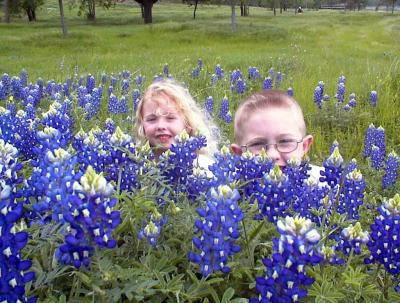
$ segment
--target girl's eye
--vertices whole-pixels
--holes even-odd
[[[153,122],[157,119],[154,117],[149,117],[145,119],[145,122]]]
[[[174,116],[168,116],[167,119],[170,120],[174,120],[177,118]]]

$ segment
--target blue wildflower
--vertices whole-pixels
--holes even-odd
[[[239,223],[243,220],[243,214],[238,204],[240,196],[236,189],[232,189],[226,185],[221,185],[217,189],[213,188],[210,191],[205,208],[198,208],[197,213],[203,219],[198,219],[194,222],[198,233],[202,233],[200,237],[193,237],[193,244],[201,253],[190,252],[188,256],[190,261],[199,265],[201,274],[205,277],[209,275],[214,271],[220,271],[226,274],[230,272],[230,268],[228,265],[228,258],[240,251],[240,246],[235,244],[235,240],[239,238],[240,234],[238,228]]]
[[[400,163],[400,159],[398,155],[394,152],[391,152],[388,156],[385,162],[385,173],[382,179],[382,187],[384,188],[388,188],[392,186],[396,183],[398,176],[399,167]]]
[[[376,91],[371,91],[370,94],[370,103],[372,107],[376,107],[377,103],[378,95]]]
[[[308,276],[306,270],[308,266],[314,266],[321,262],[323,258],[318,252],[316,245],[320,239],[320,235],[312,226],[312,222],[308,219],[300,217],[291,217],[287,216],[283,221],[278,221],[277,226],[278,230],[281,235],[279,239],[273,239],[273,250],[272,259],[264,258],[263,263],[266,268],[266,272],[265,277],[256,277],[256,287],[259,297],[250,299],[250,303],[273,303],[277,302],[288,303],[297,302],[308,294],[306,287],[311,286],[315,279]]]
[[[263,89],[266,90],[272,89],[273,85],[272,78],[270,77],[266,77],[263,83]]]
[[[350,225],[342,230],[341,234],[341,238],[338,244],[337,250],[341,251],[348,256],[352,252],[357,255],[361,254],[362,244],[368,243],[369,239],[369,235],[367,231],[363,231],[360,222],[356,222],[354,225]]]

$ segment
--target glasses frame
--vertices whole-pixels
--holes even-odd
[[[296,143],[296,147],[293,150],[289,151],[280,151],[278,148],[278,144],[280,143],[269,143],[263,144],[263,149],[264,147],[267,152],[267,147],[270,146],[274,146],[275,149],[280,153],[290,153],[294,151],[298,148],[299,143],[302,143],[304,140],[304,136],[301,140],[297,141],[292,141],[294,144],[294,142]],[[240,146],[244,152],[249,151],[249,149],[248,145],[242,145]]]

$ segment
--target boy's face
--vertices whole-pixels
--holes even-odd
[[[148,100],[143,105],[142,112],[144,132],[147,139],[148,139],[150,146],[156,147],[156,154],[159,154],[171,147],[171,144],[175,142],[175,136],[179,135],[186,127],[183,115],[177,108],[175,101],[171,99],[167,94],[163,94],[161,100],[160,96],[155,100]]]
[[[247,149],[257,155],[261,152],[263,147],[266,151],[268,156],[282,168],[286,165],[287,161],[293,158],[302,159],[309,149],[312,143],[313,137],[308,135],[303,138],[300,128],[301,122],[301,118],[292,108],[269,108],[267,109],[262,109],[247,116],[240,131],[242,135],[242,141],[237,144],[232,144],[232,149],[236,154],[240,154]]]

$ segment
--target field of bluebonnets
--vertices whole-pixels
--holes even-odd
[[[226,22],[226,38],[220,33],[207,41],[217,49],[202,47],[190,54],[161,55],[154,50],[154,60],[144,61],[149,55],[123,62],[125,52],[113,59],[119,70],[100,59],[103,48],[90,39],[89,56],[94,56],[97,66],[91,66],[85,54],[63,54],[62,49],[72,47],[57,37],[50,11],[42,23],[30,26],[21,21],[0,29],[7,41],[13,40],[19,49],[12,50],[9,45],[1,44],[0,117],[0,302],[203,302],[360,302],[400,302],[400,244],[399,117],[400,75],[397,16],[353,12],[343,13],[308,12],[311,24],[319,23],[323,29],[305,27],[307,22],[293,15],[278,16],[274,30],[285,35],[265,40],[267,44],[289,45],[282,53],[270,46],[271,55],[259,56],[264,32],[258,31],[264,11],[254,9],[254,30],[247,39],[241,19],[236,41]],[[230,153],[229,144],[232,139],[232,118],[239,101],[254,91],[273,88],[285,90],[302,104],[310,133],[315,135],[315,145],[310,154],[311,163],[325,167],[321,175],[322,186],[307,177],[309,162],[289,164],[283,172],[263,154],[256,157],[246,153],[239,157]],[[221,148],[208,174],[192,168],[196,150],[207,143],[200,137],[179,137],[169,153],[156,162],[149,147],[136,145],[132,130],[136,106],[146,86],[154,80],[170,77],[185,82],[208,116],[218,123]],[[177,25],[163,19],[150,30],[166,30],[156,37],[173,39]],[[35,49],[40,43],[24,36],[23,29],[31,36],[34,31],[44,30],[36,36],[54,44],[54,54],[43,55],[47,47]],[[343,40],[333,42],[328,33],[333,27],[343,35]],[[87,25],[99,37],[106,24]],[[69,38],[76,42],[83,32],[71,28]],[[183,51],[189,50],[193,42],[188,35],[188,43],[180,41]],[[195,31],[193,20],[185,24],[189,32]],[[245,44],[255,47],[254,61]],[[218,8],[213,18],[220,18],[225,8]],[[137,48],[152,51],[139,40]],[[207,28],[206,21],[198,21],[200,30]],[[227,52],[232,44],[232,54],[222,52],[224,42]],[[369,49],[363,47],[366,42],[376,46]],[[351,26],[359,39],[352,39]],[[367,41],[371,32],[377,40]],[[165,51],[174,51],[172,42]],[[293,28],[301,30],[294,36]],[[331,52],[331,59],[324,56]]]

